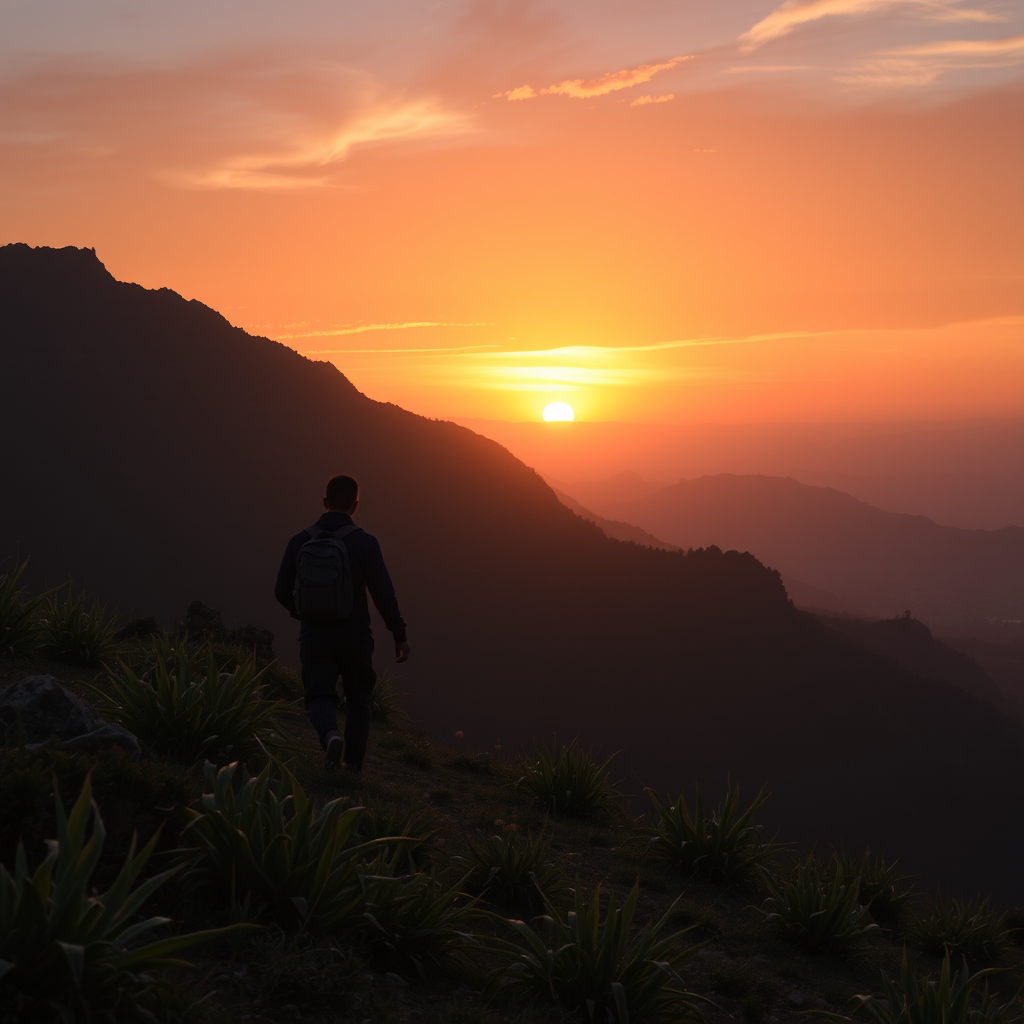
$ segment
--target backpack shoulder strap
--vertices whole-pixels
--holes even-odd
[[[325,536],[335,540],[342,540],[347,536],[360,528],[354,524],[350,524],[335,531],[325,530],[317,524],[313,524],[312,526],[306,527],[304,532],[308,533],[313,541]]]

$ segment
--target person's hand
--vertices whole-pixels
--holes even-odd
[[[404,642],[400,643],[396,642],[395,646],[396,662],[401,663],[405,662],[409,657],[411,649],[409,642]]]

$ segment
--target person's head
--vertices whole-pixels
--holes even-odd
[[[353,477],[346,475],[338,475],[330,479],[327,483],[323,500],[324,507],[329,511],[340,511],[351,515],[358,504],[359,484]]]

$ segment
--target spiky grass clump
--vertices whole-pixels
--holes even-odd
[[[764,879],[769,895],[761,908],[767,922],[774,924],[785,938],[808,952],[822,954],[843,955],[861,942],[877,925],[872,922],[867,908],[860,903],[858,881],[846,886],[834,872],[830,879],[824,877],[817,863],[810,858],[805,863],[798,865],[791,878],[778,879],[765,872]]]
[[[107,613],[106,606],[96,601],[89,601],[84,593],[75,596],[69,585],[63,600],[58,594],[50,595],[44,604],[42,615],[42,649],[57,659],[85,667],[99,667],[114,658],[119,648],[116,619]]]
[[[622,906],[610,894],[603,920],[601,914],[601,891],[599,885],[588,904],[577,886],[573,911],[563,917],[549,902],[536,930],[521,921],[489,916],[513,931],[516,941],[491,940],[490,950],[508,962],[491,976],[489,987],[491,992],[503,985],[520,988],[571,1013],[585,1013],[589,1020],[623,1024],[646,1019],[703,1020],[699,1007],[700,997],[687,991],[679,970],[702,946],[680,948],[681,931],[658,938],[673,911],[634,934],[633,925],[640,888],[635,884]]]
[[[849,886],[858,881],[860,898],[869,908],[872,918],[880,924],[892,927],[898,923],[915,897],[915,892],[909,876],[902,875],[897,872],[895,862],[890,863],[866,850],[862,858],[856,858],[844,851],[835,851],[831,862],[825,869],[826,873],[837,875],[843,885]]]
[[[853,1017],[862,1011],[876,1024],[1020,1024],[1024,1016],[1015,1011],[1016,998],[1001,1005],[993,1000],[986,986],[980,1000],[975,998],[975,991],[981,979],[994,972],[992,968],[970,974],[966,960],[962,961],[962,973],[951,974],[950,955],[945,953],[938,982],[929,975],[919,980],[910,966],[904,949],[900,982],[894,982],[883,974],[882,981],[883,994],[881,998],[870,995],[859,995],[852,997],[857,1004]],[[813,1015],[827,1019],[837,1024],[850,1024],[852,1017],[821,1011],[810,1011]]]
[[[237,763],[219,769],[208,763],[206,773],[210,791],[202,797],[202,811],[189,811],[191,819],[182,836],[179,858],[187,867],[186,879],[225,897],[232,911],[257,917],[274,916],[283,924],[301,923],[308,931],[328,931],[356,925],[365,902],[359,880],[364,860],[372,859],[383,845],[396,845],[400,840],[358,842],[356,827],[362,808],[349,806],[346,798],[332,800],[319,809],[288,770],[272,759],[257,777],[234,777],[242,770]]]
[[[911,939],[924,952],[937,956],[943,955],[945,951],[974,963],[991,963],[997,961],[1006,947],[1007,932],[987,901],[953,899],[937,899],[921,917],[916,920],[910,930]]]
[[[712,812],[707,813],[699,786],[695,788],[695,799],[692,813],[682,793],[672,805],[667,798],[663,803],[653,790],[647,789],[657,822],[642,829],[635,843],[642,843],[686,877],[701,877],[713,882],[726,883],[749,882],[758,876],[759,868],[779,850],[780,846],[763,840],[760,827],[754,824],[754,816],[766,799],[761,793],[746,809],[741,809],[738,788],[729,781],[725,797]]]
[[[551,857],[552,838],[549,832],[543,831],[535,837],[517,831],[498,836],[491,836],[479,845],[470,843],[470,853],[473,866],[469,879],[471,888],[493,904],[535,910],[541,909],[545,899],[552,903],[561,903],[568,890],[565,875]]]
[[[175,651],[173,663],[166,662],[162,654],[157,654],[152,672],[141,678],[123,662],[103,689],[94,688],[98,696],[98,711],[133,732],[145,746],[157,753],[188,763],[204,758],[221,764],[234,759],[260,757],[264,750],[279,754],[291,749],[283,738],[277,716],[288,706],[285,702],[266,699],[262,676],[252,659],[227,672],[219,668],[211,648],[207,648],[205,670],[199,667],[200,659],[193,656],[184,644]]]
[[[385,724],[393,724],[409,721],[409,715],[401,708],[400,699],[408,694],[395,691],[395,675],[389,671],[385,671],[379,676],[371,696],[371,717],[373,721]]]
[[[358,827],[359,838],[363,841],[399,838],[407,841],[400,847],[407,869],[416,871],[430,859],[427,845],[441,831],[441,822],[432,810],[402,809],[388,803],[379,803],[366,809],[359,820]]]
[[[364,896],[361,930],[371,958],[383,967],[402,970],[411,967],[423,978],[465,967],[467,952],[478,943],[468,926],[475,902],[462,891],[463,878],[450,885],[438,878],[424,873],[396,875],[402,859],[395,854],[382,853],[360,878]]]
[[[540,806],[557,814],[566,814],[583,818],[597,818],[609,813],[621,796],[609,781],[608,767],[612,758],[599,765],[589,752],[582,750],[574,739],[568,746],[539,747],[531,758],[526,759],[518,785],[531,794]]]
[[[0,656],[15,658],[30,655],[39,648],[41,640],[41,628],[36,616],[39,606],[48,598],[47,594],[28,599],[19,584],[28,564],[26,560],[7,573],[0,575]]]
[[[139,910],[178,869],[158,873],[134,888],[156,845],[156,836],[136,855],[134,843],[116,879],[106,892],[98,895],[89,883],[102,854],[106,833],[87,778],[68,817],[58,794],[54,798],[58,839],[49,843],[49,852],[33,873],[29,871],[24,846],[18,845],[14,875],[0,864],[0,1002],[16,1021],[82,1021],[155,1022],[167,1017],[161,997],[169,985],[156,977],[162,969],[190,966],[170,956],[180,950],[228,933],[235,928],[188,933],[140,945],[143,936],[170,923],[169,918],[153,917],[139,921]],[[92,838],[87,839],[90,817],[93,822]]]

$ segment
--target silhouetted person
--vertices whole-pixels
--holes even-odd
[[[358,504],[358,483],[353,477],[342,475],[329,479],[323,501],[325,512],[314,525],[294,536],[287,545],[275,588],[275,598],[300,620],[300,658],[305,707],[326,754],[325,769],[332,770],[342,766],[357,771],[362,769],[370,727],[372,692],[377,680],[372,661],[374,645],[366,596],[367,589],[394,639],[397,662],[405,662],[411,651],[394,590],[376,538],[353,525],[352,517]],[[337,713],[339,675],[347,704],[345,735],[339,733]]]

